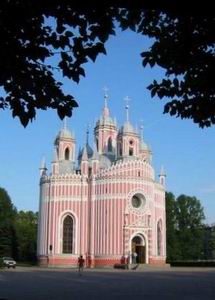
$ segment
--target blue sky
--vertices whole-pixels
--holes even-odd
[[[164,165],[167,175],[167,190],[172,192],[177,196],[181,193],[196,197],[201,200],[205,213],[207,223],[215,222],[215,158],[214,154],[215,144],[215,127],[202,130],[190,120],[183,120],[162,114],[165,101],[150,97],[150,92],[145,88],[155,79],[162,78],[164,71],[158,67],[150,68],[143,68],[140,53],[150,45],[150,41],[146,38],[140,36],[129,31],[125,31],[110,39],[106,46],[108,56],[100,55],[95,64],[90,62],[85,65],[86,77],[81,79],[79,84],[74,83],[70,80],[64,80],[64,90],[74,96],[79,104],[79,108],[74,110],[73,117],[68,120],[68,127],[76,133],[77,149],[85,142],[87,125],[89,122],[91,129],[91,142],[94,122],[100,115],[104,104],[103,91],[104,86],[108,86],[110,99],[108,104],[112,116],[117,118],[118,126],[125,121],[125,102],[123,98],[128,95],[132,99],[130,103],[130,119],[134,126],[139,125],[143,119],[145,141],[150,144],[153,152],[153,165],[155,169],[157,179],[161,164]],[[17,118],[13,119],[10,111],[0,111],[0,122],[1,126],[0,135],[0,186],[6,189],[18,210],[30,210],[37,211],[39,203],[39,168],[42,157],[46,157],[47,165],[50,172],[50,162],[53,156],[53,145],[54,139],[62,125],[55,111],[38,111],[36,120],[23,129]]]

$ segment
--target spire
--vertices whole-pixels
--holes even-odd
[[[166,173],[165,173],[163,165],[162,164],[159,176],[159,180],[160,184],[164,186],[165,188],[165,183]]]
[[[164,166],[162,165],[161,167],[159,176],[163,176],[166,177],[165,170],[164,171]]]
[[[47,168],[46,167],[45,157],[43,157],[41,163],[41,167],[39,168],[40,172],[40,176],[46,175]]]
[[[88,122],[86,132],[86,145],[89,145],[89,128],[90,126]]]
[[[41,161],[41,165],[40,169],[46,169],[46,166],[45,157],[44,155]]]
[[[141,119],[140,123],[141,121],[140,128],[140,134],[141,142],[143,142],[144,138],[143,137],[143,133],[144,125],[143,127],[143,122]]]
[[[67,130],[67,117],[65,116],[63,120],[63,129],[66,130]]]
[[[126,103],[125,110],[126,108],[126,122],[129,123],[129,104],[128,104],[130,100],[131,102],[131,100],[127,95],[124,99],[124,100]]]
[[[104,94],[104,103],[103,116],[104,118],[108,118],[109,116],[109,111],[107,103],[107,101],[109,98],[109,96],[107,92],[108,92],[108,88],[106,87],[103,88]]]
[[[86,145],[83,150],[82,156],[81,160],[82,158],[82,162],[84,160],[88,160],[87,147]]]
[[[107,101],[109,97],[107,92],[110,90],[106,87],[103,88],[104,94],[104,96],[105,106],[103,107],[107,108]]]

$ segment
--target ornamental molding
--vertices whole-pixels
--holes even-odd
[[[142,215],[142,216],[148,213],[149,214],[150,214],[149,203],[150,202],[146,192],[142,189],[135,189],[130,192],[127,197],[127,206],[128,212],[129,212],[136,215]],[[141,194],[145,200],[145,203],[142,203],[139,208],[138,206],[137,208],[132,205],[132,197],[137,194]]]
[[[144,217],[146,216],[142,217],[136,220],[136,221],[129,225],[129,227],[142,228],[148,229],[150,228],[147,223],[147,218]]]

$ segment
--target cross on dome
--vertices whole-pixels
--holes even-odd
[[[105,86],[103,89],[104,93],[105,105],[105,109],[107,106],[107,101],[109,97],[108,93],[109,89]]]
[[[88,122],[86,130],[86,145],[90,144],[89,143],[89,133],[90,125]]]
[[[143,141],[143,132],[144,126],[143,125],[143,121],[141,118],[140,123],[140,130],[141,138]]]
[[[63,120],[63,129],[67,129],[67,117],[65,116]]]
[[[128,104],[130,100],[131,102],[131,98],[127,96],[124,98],[124,100],[126,103],[125,110],[126,108],[126,121],[129,122],[129,104]]]

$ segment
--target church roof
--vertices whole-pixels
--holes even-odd
[[[116,126],[116,124],[115,120],[114,120],[109,116],[101,116],[99,120],[96,122],[96,126],[105,125],[109,125]]]
[[[79,150],[78,160],[80,160],[84,158],[84,159],[88,159],[92,157],[93,155],[93,151],[89,144],[86,144],[81,150],[80,152]]]
[[[69,129],[66,128],[62,128],[58,134],[57,138],[74,138],[74,137]]]
[[[143,141],[141,141],[140,145],[140,149],[143,150],[150,150],[147,144]]]
[[[74,135],[72,133],[69,129],[64,127],[64,128],[61,129],[56,137],[56,141],[58,139],[64,138],[69,139],[74,139]]]
[[[122,127],[121,126],[120,132],[125,133],[135,133],[136,134],[137,133],[135,129],[133,127],[129,121],[126,121]]]
[[[112,163],[109,157],[107,156],[109,155],[100,155],[99,159],[100,165],[101,168],[104,169],[105,169],[111,166]]]

